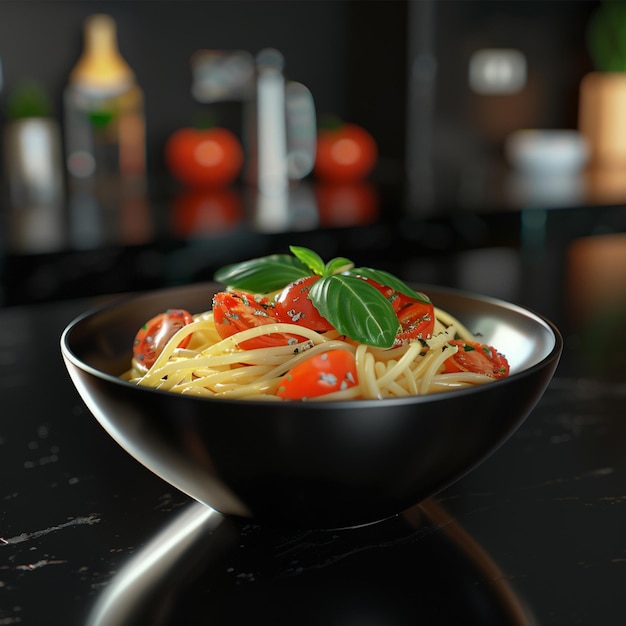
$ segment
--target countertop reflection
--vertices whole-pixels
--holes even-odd
[[[277,624],[409,624],[418,620],[433,624],[464,624],[530,626],[537,622],[489,555],[437,504],[430,500],[402,515],[373,525],[340,531],[298,532],[266,529],[229,521],[201,504],[191,504],[157,533],[119,570],[98,598],[88,621],[89,626],[157,625],[191,623],[201,615],[211,624],[243,623],[263,617]]]
[[[526,297],[550,278],[538,274],[537,268],[561,272],[557,265],[567,261],[564,248],[579,237],[626,232],[626,213],[615,197],[596,204],[517,202],[508,205],[497,191],[454,198],[443,198],[433,207],[408,207],[401,188],[364,181],[350,185],[325,185],[304,181],[290,189],[288,198],[262,198],[252,189],[191,190],[177,189],[102,210],[88,203],[77,210],[78,204],[52,208],[33,207],[14,210],[4,207],[0,243],[0,307],[155,288],[211,279],[215,270],[227,263],[287,249],[289,245],[305,245],[329,257],[338,254],[352,258],[357,264],[378,267],[417,282],[458,285],[508,298],[520,298],[521,283],[533,281],[524,273],[535,274],[536,285],[525,284]],[[489,180],[482,182],[491,191]]]

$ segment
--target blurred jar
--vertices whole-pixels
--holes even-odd
[[[619,169],[623,171],[626,166],[626,120],[624,113],[626,106],[626,72],[590,72],[582,78],[579,90],[579,114],[578,125],[581,133],[590,145],[590,164],[592,168],[609,169]]]
[[[118,194],[127,190],[142,190],[145,183],[146,166],[145,123],[143,92],[136,82],[133,72],[118,50],[116,24],[110,16],[96,13],[85,21],[83,53],[71,72],[64,95],[66,167],[71,190],[91,190],[103,202],[119,201]]]
[[[3,157],[10,209],[8,214],[9,246],[18,252],[48,252],[58,250],[65,242],[65,227],[63,214],[65,195],[61,133],[58,122],[53,118],[47,95],[37,82],[24,79],[9,96],[7,104],[7,122],[3,130]]]
[[[12,93],[8,102],[8,117],[4,132],[4,158],[11,204],[15,208],[26,208],[34,206],[50,206],[62,203],[64,194],[61,136],[59,125],[52,115],[46,94],[36,81],[24,80]]]

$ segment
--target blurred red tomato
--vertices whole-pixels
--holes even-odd
[[[318,183],[315,187],[315,191],[319,212],[320,223],[322,227],[344,227],[372,223],[378,216],[379,210],[378,197],[375,187],[367,181],[358,181],[343,183]]]
[[[363,128],[355,124],[342,123],[332,128],[320,128],[317,137],[317,150],[314,174],[317,178],[324,181],[343,182],[359,180],[368,176],[375,166],[378,156],[378,149],[377,144],[371,134]]]
[[[241,171],[244,160],[244,152],[240,141],[235,134],[225,128],[213,127],[207,129],[183,128],[176,131],[167,139],[165,146],[165,162],[171,174],[180,182],[191,187],[222,187],[231,184]]]

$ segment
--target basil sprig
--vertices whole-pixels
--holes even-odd
[[[230,287],[256,293],[265,293],[275,291],[284,287],[297,279],[311,275],[311,269],[292,256],[285,254],[276,254],[226,266],[218,270],[214,275],[214,279]]]
[[[399,328],[399,322],[390,302],[383,294],[361,279],[349,275],[340,274],[321,278],[310,287],[309,297],[322,316],[328,320],[340,333],[362,343],[383,348],[391,347]]]
[[[355,268],[353,262],[343,257],[336,257],[325,263],[318,254],[306,247],[290,246],[291,255],[275,254],[226,266],[216,272],[213,279],[230,287],[256,293],[267,293],[281,289],[297,279],[315,274],[321,278],[311,286],[308,296],[319,313],[342,334],[358,342],[382,348],[388,348],[392,346],[400,325],[391,303],[382,293],[362,278],[368,278],[417,300],[428,303],[428,298],[412,289],[399,279],[387,272],[370,268]]]

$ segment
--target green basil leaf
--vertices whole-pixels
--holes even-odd
[[[214,280],[234,288],[257,293],[266,293],[280,289],[299,278],[311,275],[311,271],[302,263],[291,255],[281,254],[276,254],[229,265],[221,268],[214,274]]]
[[[323,276],[328,276],[342,272],[346,271],[354,267],[354,263],[350,260],[344,257],[337,257],[332,259],[326,264],[324,269]]]
[[[296,246],[290,246],[290,250],[295,257],[304,265],[312,270],[313,273],[321,276],[323,273],[325,264],[321,257],[316,253],[308,248]]]
[[[396,291],[425,303],[430,303],[429,298],[423,294],[416,291],[411,288],[402,281],[393,275],[383,270],[376,270],[371,268],[361,267],[351,269],[344,273],[351,276],[361,276],[375,281],[382,285],[390,287]]]
[[[326,318],[339,332],[358,342],[376,347],[387,348],[392,346],[399,327],[398,319],[391,304],[378,290],[361,279],[340,274],[321,278],[312,285],[309,292],[309,297],[322,316]]]

